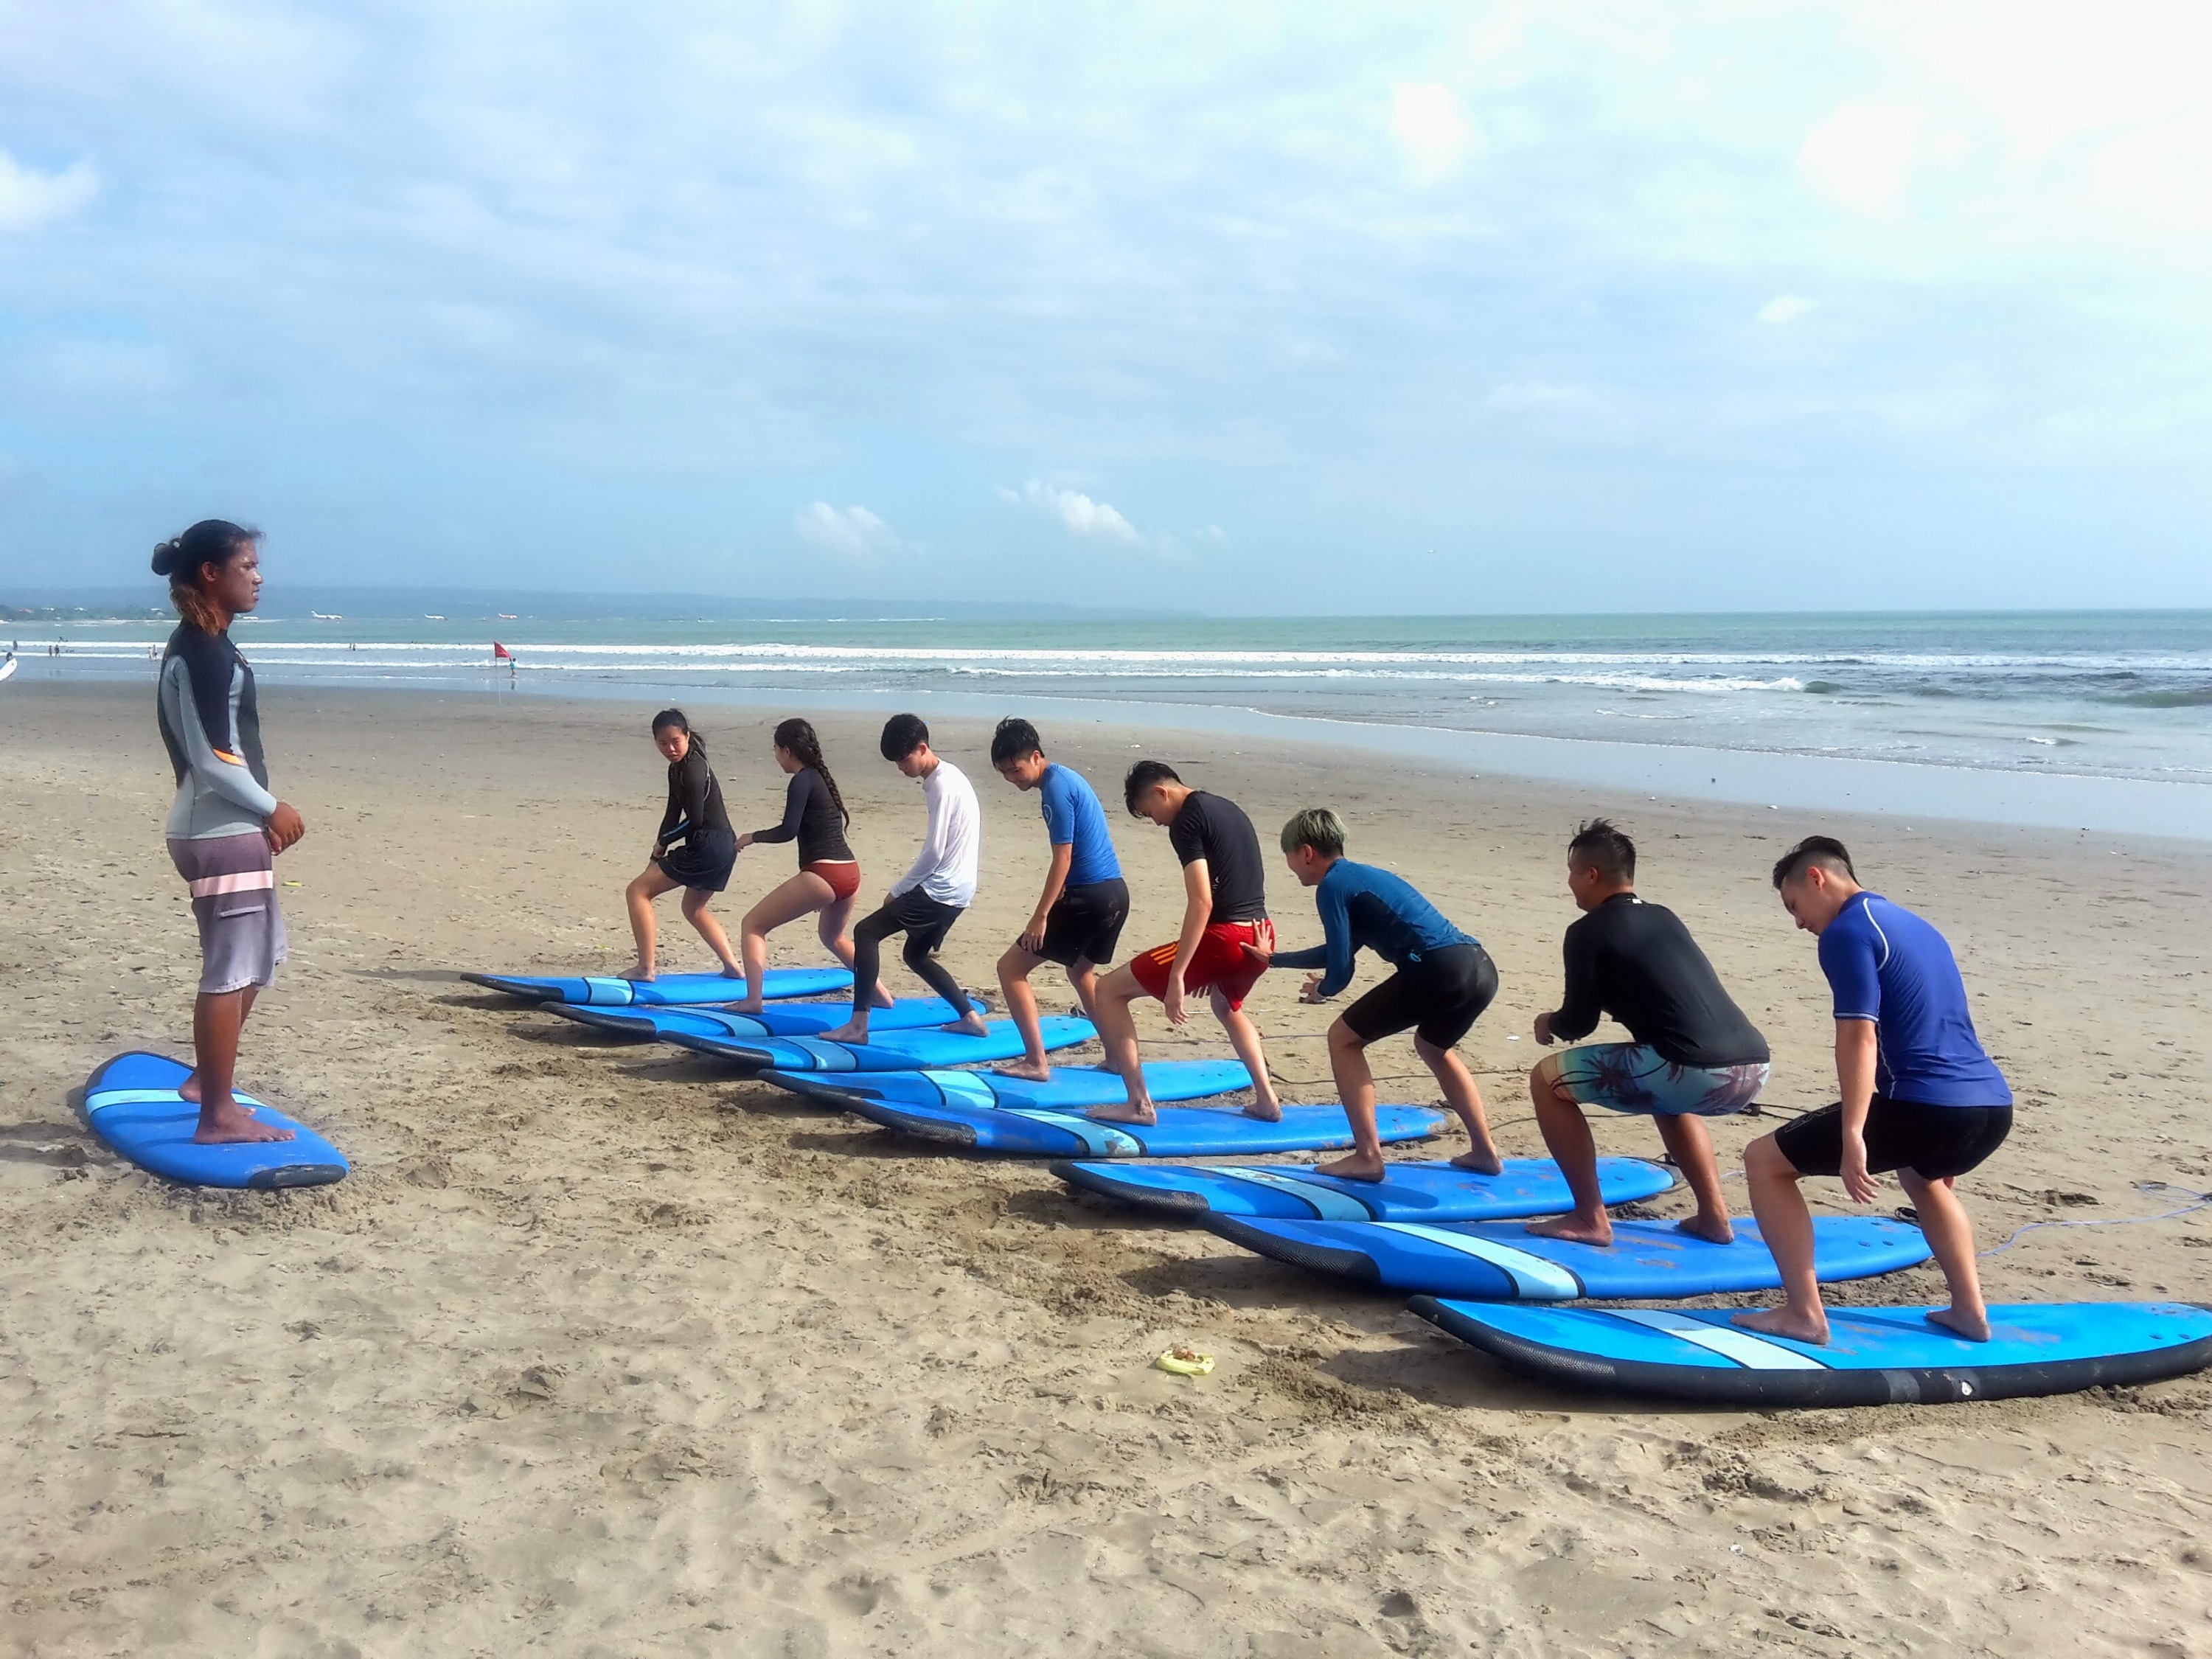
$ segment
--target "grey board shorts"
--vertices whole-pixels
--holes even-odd
[[[200,994],[221,994],[270,984],[288,951],[286,933],[275,890],[272,855],[266,837],[257,832],[197,840],[171,839],[167,844],[173,863],[188,884],[199,935],[202,962]]]

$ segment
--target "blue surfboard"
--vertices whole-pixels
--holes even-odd
[[[193,1140],[199,1108],[179,1097],[177,1089],[191,1074],[191,1067],[165,1055],[132,1051],[111,1058],[94,1071],[85,1084],[84,1109],[93,1132],[120,1157],[155,1174],[181,1183],[217,1188],[267,1189],[330,1184],[343,1178],[350,1166],[337,1147],[295,1120],[240,1091],[234,1097],[261,1121],[294,1130],[294,1139],[283,1142],[202,1145]]]
[[[1566,1212],[1574,1202],[1557,1165],[1548,1159],[1508,1159],[1498,1176],[1486,1176],[1438,1162],[1394,1162],[1382,1182],[1364,1182],[1319,1175],[1313,1165],[1106,1165],[1070,1161],[1054,1164],[1052,1171],[1069,1184],[1132,1206],[1194,1216],[1208,1212],[1278,1219],[1376,1221],[1465,1221],[1521,1218]],[[1638,1158],[1604,1158],[1597,1164],[1601,1197],[1610,1206],[1662,1194],[1674,1184],[1670,1171]]]
[[[534,1002],[556,1002],[610,1007],[710,1006],[743,1000],[747,991],[745,981],[717,974],[665,975],[648,983],[605,976],[544,977],[467,973],[460,976],[465,981]],[[851,972],[839,966],[806,969],[771,969],[766,973],[763,998],[779,1000],[830,994],[851,988]]]
[[[852,1095],[842,1103],[847,1109],[896,1132],[965,1150],[1015,1156],[1110,1158],[1178,1157],[1325,1150],[1352,1146],[1350,1125],[1340,1106],[1285,1106],[1281,1121],[1271,1123],[1249,1117],[1232,1106],[1160,1106],[1155,1126],[1109,1124],[1088,1119],[1079,1110],[973,1104],[899,1103]],[[1377,1108],[1378,1129],[1385,1143],[1431,1137],[1443,1128],[1444,1115],[1427,1109],[1394,1105]]]
[[[544,1012],[586,1025],[633,1037],[677,1041],[683,1035],[740,1042],[767,1036],[813,1036],[846,1023],[852,1014],[849,1001],[833,1002],[782,1002],[752,1016],[719,1007],[602,1007],[561,1003],[540,1004]],[[871,1030],[899,1031],[945,1024],[959,1017],[943,999],[933,998],[901,999],[890,1007],[872,1010]],[[978,1013],[985,1011],[981,1004],[971,1004]]]
[[[753,1070],[772,1069],[788,1073],[908,1071],[1015,1059],[1024,1053],[1023,1037],[1011,1018],[988,1022],[988,1036],[979,1036],[932,1029],[875,1032],[866,1044],[850,1044],[805,1036],[733,1037],[670,1032],[669,1041]],[[1048,1051],[1093,1041],[1097,1033],[1088,1018],[1048,1016],[1040,1022],[1041,1036]]]
[[[1053,1067],[1050,1081],[1042,1083],[977,1071],[939,1070],[836,1075],[763,1073],[761,1079],[842,1109],[856,1097],[883,1103],[933,1107],[949,1105],[1012,1109],[1035,1109],[1082,1111],[1096,1106],[1123,1103],[1127,1091],[1119,1075],[1102,1066]],[[1146,1062],[1143,1069],[1155,1103],[1182,1102],[1234,1092],[1250,1087],[1250,1075],[1242,1062],[1230,1059]]]
[[[1553,1301],[1579,1298],[1661,1298],[1779,1288],[1780,1274],[1753,1220],[1736,1220],[1735,1243],[1720,1246],[1680,1231],[1672,1221],[1615,1221],[1613,1244],[1604,1247],[1540,1237],[1512,1223],[1425,1223],[1274,1220],[1209,1213],[1203,1219],[1212,1231],[1271,1258],[1392,1291],[1490,1301]],[[1816,1273],[1822,1282],[1869,1277],[1919,1264],[1931,1254],[1918,1228],[1882,1217],[1822,1217],[1814,1219]]]
[[[1820,1346],[1753,1334],[1733,1324],[1733,1310],[1599,1310],[1476,1304],[1423,1296],[1413,1298],[1412,1311],[1516,1370],[1540,1380],[1583,1388],[1746,1407],[1808,1407],[1990,1400],[2150,1382],[2195,1372],[2212,1364],[2212,1310],[2190,1304],[2112,1303],[1992,1304],[1990,1342],[1971,1342],[1928,1322],[1923,1307],[1831,1307],[1831,1342]]]

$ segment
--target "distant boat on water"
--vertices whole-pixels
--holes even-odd
[[[431,613],[424,613],[424,619],[442,623],[447,620],[447,617],[441,614]]]
[[[495,613],[499,620],[514,620],[519,619],[519,613]]]
[[[317,620],[326,621],[337,621],[343,619],[342,613],[322,613],[311,609],[311,617]]]

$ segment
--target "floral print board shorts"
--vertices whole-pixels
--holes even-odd
[[[1577,1103],[1620,1112],[1650,1115],[1717,1116],[1735,1114],[1752,1103],[1768,1080],[1771,1068],[1765,1061],[1712,1068],[1674,1064],[1650,1046],[1629,1043],[1603,1043],[1572,1047],[1556,1057],[1559,1076]]]

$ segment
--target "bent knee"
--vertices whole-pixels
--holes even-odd
[[[1775,1178],[1798,1179],[1802,1174],[1781,1151],[1776,1133],[1770,1133],[1746,1145],[1743,1156],[1747,1176],[1754,1178]]]
[[[1327,1035],[1328,1046],[1332,1052],[1341,1053],[1358,1052],[1366,1047],[1365,1040],[1352,1030],[1340,1016],[1330,1024]]]

